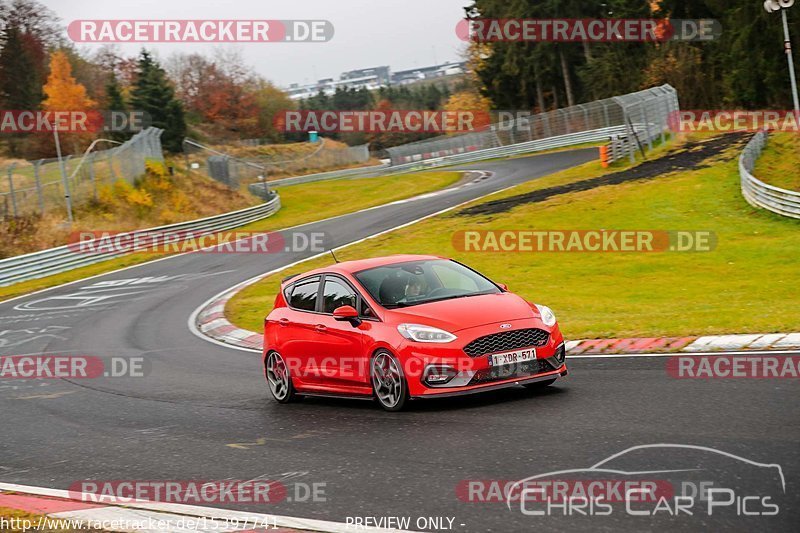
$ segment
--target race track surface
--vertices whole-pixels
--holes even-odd
[[[569,378],[542,393],[513,388],[477,396],[414,403],[410,412],[385,413],[370,402],[308,398],[294,405],[278,405],[268,395],[258,354],[215,345],[194,335],[186,324],[191,313],[212,296],[241,281],[314,254],[309,252],[272,254],[189,254],[131,268],[0,304],[0,355],[51,353],[146,358],[147,377],[76,380],[8,380],[0,382],[0,481],[65,489],[78,480],[221,480],[282,479],[293,498],[295,483],[324,483],[325,502],[286,501],[256,508],[243,505],[225,507],[340,522],[350,517],[411,517],[412,530],[418,517],[452,517],[454,531],[605,530],[648,530],[660,527],[689,531],[703,527],[740,529],[787,530],[800,523],[797,494],[800,487],[800,412],[797,380],[675,380],[665,373],[666,357],[574,359]],[[586,468],[630,447],[656,443],[688,444],[713,448],[760,463],[781,465],[786,484],[777,516],[744,518],[724,508],[712,516],[634,517],[618,509],[609,516],[529,516],[503,503],[464,502],[459,489],[468,480],[515,480],[552,471]],[[490,178],[423,197],[303,226],[302,231],[324,231],[337,247],[500,189],[596,158],[596,148],[470,165],[463,167],[494,172]],[[734,460],[708,472],[708,481],[732,474],[744,487],[763,490],[763,468],[740,468],[741,461]],[[673,468],[675,463],[655,464],[667,454],[657,452],[632,459],[638,470]],[[706,460],[691,458],[693,469]]]

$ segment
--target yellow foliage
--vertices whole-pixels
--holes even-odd
[[[153,207],[153,199],[151,194],[147,190],[136,188],[131,189],[124,198],[130,203],[137,207]]]
[[[184,214],[190,212],[191,208],[191,203],[184,193],[177,191],[171,196],[170,209],[178,213]]]
[[[46,110],[83,111],[96,107],[96,102],[89,98],[85,87],[76,81],[72,74],[72,70],[67,55],[62,50],[51,53],[50,64],[50,73],[43,89],[46,96],[43,105]]]
[[[487,98],[473,91],[463,91],[455,93],[450,96],[444,107],[448,111],[479,111],[488,112],[491,108],[491,101]]]
[[[158,177],[165,177],[168,175],[165,164],[159,161],[147,160],[145,163],[146,172],[150,175]]]

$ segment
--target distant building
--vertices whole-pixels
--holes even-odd
[[[451,75],[463,74],[466,70],[466,62],[453,62],[430,66],[397,71],[392,74],[392,83],[400,85],[411,83],[421,80],[429,79]]]
[[[339,79],[329,78],[320,79],[316,83],[308,84],[293,83],[285,90],[291,99],[295,100],[313,97],[321,91],[327,95],[333,95],[338,88],[362,89],[373,90],[390,85],[402,85],[412,83],[416,81],[452,75],[463,74],[466,70],[466,64],[462,62],[452,62],[432,66],[392,72],[389,66],[382,66],[353,70],[340,74]]]

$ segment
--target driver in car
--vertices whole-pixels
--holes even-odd
[[[406,301],[413,299],[423,294],[423,286],[420,279],[416,276],[410,276],[407,284],[405,289],[405,293]]]

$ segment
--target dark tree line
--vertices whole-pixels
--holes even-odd
[[[626,18],[717,19],[723,28],[720,38],[708,42],[590,43],[531,43],[501,42],[484,44],[489,49],[478,62],[477,74],[483,93],[499,108],[549,109],[616,95],[668,82],[677,89],[684,108],[740,107],[749,108],[791,108],[791,97],[780,16],[766,13],[760,0],[663,0],[651,2],[640,0],[477,0],[465,9],[468,17],[501,18]],[[800,7],[789,13],[791,31],[794,37],[800,36]]]

